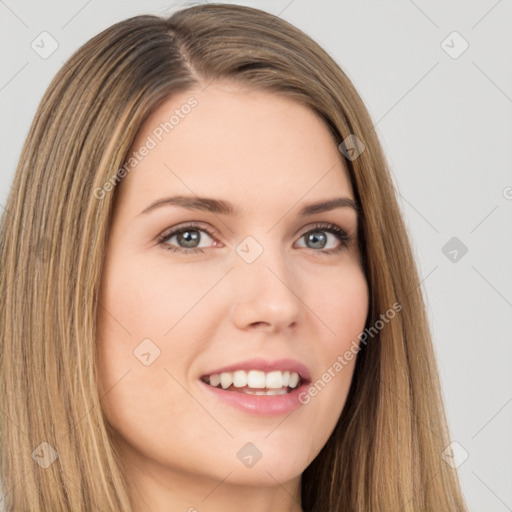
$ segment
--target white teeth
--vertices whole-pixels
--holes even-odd
[[[220,374],[216,374],[211,376],[210,377],[210,385],[217,387],[221,382],[221,378]]]
[[[268,395],[266,396],[273,395],[283,395],[288,393],[285,389],[271,389],[267,391],[255,390],[248,389],[243,391],[243,393],[247,394],[256,395]]]
[[[295,372],[291,372],[288,385],[289,387],[294,388],[297,386],[299,379],[299,375]]]
[[[243,387],[247,386],[247,374],[245,371],[241,370],[242,371],[237,371],[233,372],[233,385],[236,387]]]
[[[288,392],[284,389],[271,389],[266,392],[267,395],[280,395],[285,394]]]
[[[268,388],[275,388],[273,389],[281,388],[283,387],[282,380],[282,375],[280,371],[272,371],[267,374],[266,377],[265,381],[267,389]]]
[[[282,394],[281,391],[285,391],[288,387],[292,389],[298,386],[300,379],[298,373],[287,371],[272,371],[267,373],[257,370],[251,370],[248,372],[242,370],[231,372],[223,372],[219,374],[213,374],[209,376],[209,384],[214,387],[221,385],[222,389],[227,389],[232,385],[237,388],[242,388],[247,387],[260,390],[266,389],[270,392],[262,391],[263,394]],[[280,393],[272,393],[273,389]]]
[[[233,377],[232,373],[228,372],[225,372],[220,374],[220,382],[223,389],[227,388],[231,385],[233,381]]]
[[[266,378],[264,373],[266,372],[253,370],[248,372],[247,385],[251,388],[265,388],[265,382]]]

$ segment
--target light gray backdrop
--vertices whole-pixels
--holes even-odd
[[[453,442],[453,458],[445,461],[458,469],[471,512],[512,512],[512,349],[510,329],[512,322],[512,67],[512,4],[510,0],[451,1],[402,0],[390,1],[333,1],[279,0],[273,1],[235,2],[265,9],[293,23],[315,39],[337,60],[359,90],[379,131],[393,173],[406,221],[414,244],[428,306]],[[92,0],[38,1],[0,0],[0,159],[0,204],[3,208],[23,142],[38,103],[50,80],[73,51],[94,35],[117,21],[141,13],[165,14],[192,3],[153,0],[107,1]]]

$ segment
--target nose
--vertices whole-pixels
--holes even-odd
[[[241,258],[237,258],[233,274],[235,299],[232,311],[234,324],[240,329],[263,329],[273,333],[297,326],[303,306],[300,296],[299,281],[293,277],[293,270],[285,260],[285,256],[278,250],[270,251],[267,247],[260,256],[252,263],[248,263]]]

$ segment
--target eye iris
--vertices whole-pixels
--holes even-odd
[[[192,248],[196,247],[199,241],[199,235],[197,231],[191,230],[186,230],[177,234],[178,243],[185,242],[185,248]],[[191,243],[193,245],[188,245]]]
[[[326,240],[326,236],[324,233],[317,231],[313,232],[310,232],[307,236],[308,240],[314,244],[318,242],[320,239],[320,247],[317,246],[313,248],[322,248],[325,246]]]
[[[178,243],[182,247],[186,249],[192,249],[197,247],[200,240],[200,230],[196,229],[185,229],[175,233]],[[327,237],[324,230],[317,230],[306,233],[303,237],[307,239],[307,244],[311,243],[314,249],[323,249],[327,242]]]

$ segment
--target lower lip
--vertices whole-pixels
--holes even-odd
[[[284,395],[253,395],[240,392],[223,390],[209,385],[202,381],[199,382],[206,390],[225,402],[243,411],[257,415],[268,416],[277,416],[290,413],[302,405],[303,405],[299,400],[300,393],[306,390],[308,386],[305,382],[299,387]]]

